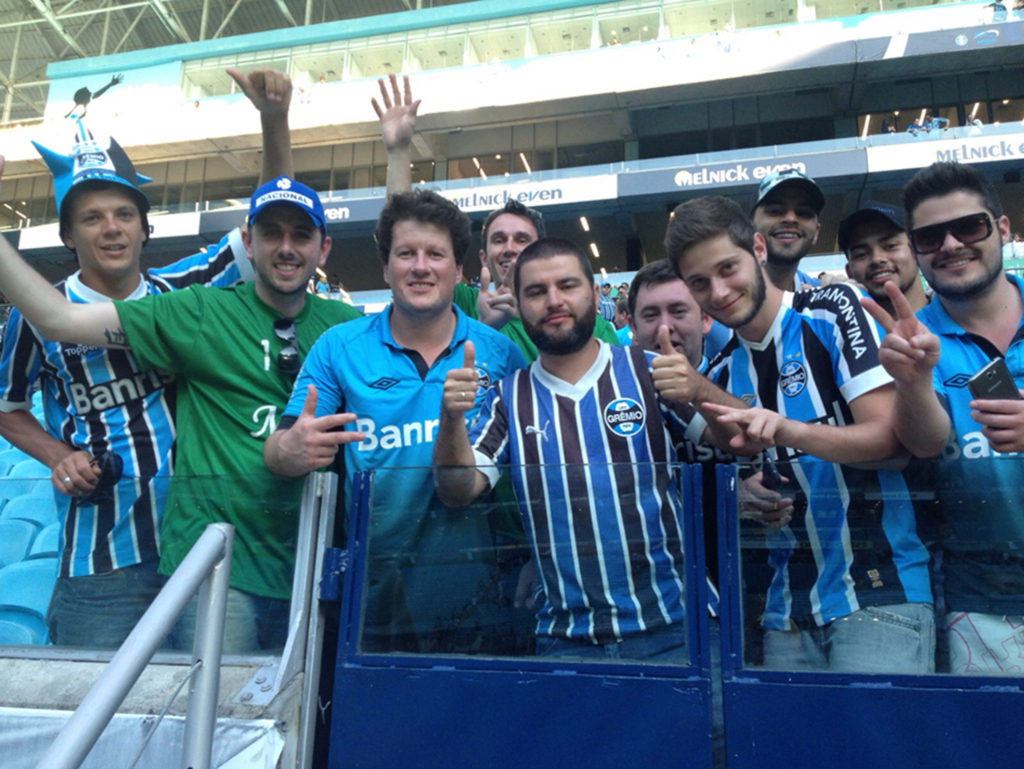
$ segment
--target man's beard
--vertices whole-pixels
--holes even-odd
[[[755,269],[756,283],[751,298],[751,307],[745,315],[729,323],[722,324],[735,329],[739,329],[751,322],[763,306],[766,300],[766,282],[763,269],[759,263]]]
[[[522,317],[524,329],[530,339],[540,352],[556,356],[573,354],[584,348],[593,337],[596,321],[596,303],[592,300],[584,310],[581,317],[575,318],[573,325],[564,336],[556,338],[544,330],[541,324],[533,324]]]

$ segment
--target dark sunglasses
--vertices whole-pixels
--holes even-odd
[[[84,496],[84,502],[93,505],[97,505],[110,499],[113,495],[113,489],[122,477],[123,471],[123,460],[117,453],[107,451],[92,459],[91,463],[99,468],[99,477],[95,486],[89,494]]]
[[[982,212],[961,217],[953,220],[917,228],[910,232],[910,241],[916,254],[929,254],[940,250],[948,233],[961,243],[967,245],[984,240],[993,234],[993,224],[988,214]]]
[[[274,320],[274,330],[277,337],[286,343],[277,356],[277,368],[281,373],[291,376],[297,375],[301,368],[301,359],[297,345],[296,327],[293,319],[282,318]]]

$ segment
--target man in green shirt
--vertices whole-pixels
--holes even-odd
[[[306,284],[330,252],[322,207],[315,191],[282,175],[258,188],[252,197],[243,243],[255,273],[254,282],[230,289],[194,288],[128,302],[71,304],[30,268],[5,241],[0,242],[0,284],[8,297],[45,338],[68,343],[131,349],[143,369],[154,368],[177,373],[177,449],[175,471],[164,516],[160,573],[171,574],[210,521],[224,521],[236,526],[224,650],[233,653],[283,646],[286,638],[302,478],[286,481],[267,473],[262,459],[263,442],[273,433],[305,354],[325,329],[360,315],[346,303],[307,299]],[[193,619],[186,614],[175,631],[174,646],[190,649]],[[331,427],[350,423],[353,414],[322,417]],[[347,440],[362,441],[362,433],[345,432]]]

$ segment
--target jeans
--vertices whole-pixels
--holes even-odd
[[[619,660],[642,660],[648,662],[676,664],[689,664],[690,659],[686,649],[686,623],[678,622],[647,632],[629,636],[618,642],[603,644],[594,644],[587,640],[572,640],[563,638],[545,637],[537,638],[537,655],[543,657]]]
[[[51,642],[56,645],[80,647],[91,649],[116,649],[122,644],[160,591],[165,580],[156,573],[157,563],[153,562],[130,566],[102,574],[59,578],[54,586],[46,617]]]
[[[283,648],[287,639],[291,601],[260,596],[229,587],[228,594],[222,652],[226,654],[237,654]],[[198,595],[190,601],[171,633],[171,647],[179,650],[192,651],[194,643]]]
[[[932,604],[906,603],[895,605],[870,607],[856,611],[825,626],[791,631],[766,630],[764,638],[764,668],[780,670],[826,670],[832,672],[865,673],[925,674],[934,672],[935,620]]]

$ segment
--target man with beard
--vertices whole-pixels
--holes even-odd
[[[896,432],[916,456],[931,457],[941,454],[936,492],[946,519],[942,542],[951,672],[997,675],[1021,674],[1020,651],[1024,646],[1024,559],[1020,556],[1024,529],[1019,511],[1020,459],[998,457],[1024,451],[1024,401],[1003,396],[991,399],[973,397],[966,380],[995,359],[1004,358],[1016,389],[1024,384],[1024,281],[1002,270],[1001,249],[1010,236],[1010,223],[989,180],[975,168],[955,163],[937,163],[918,172],[905,187],[904,196],[911,243],[922,272],[935,294],[929,304],[914,315],[912,306],[893,287],[887,290],[897,312],[894,320],[875,307],[871,311],[888,330],[879,358],[897,382]]]
[[[857,289],[842,283],[815,292],[787,293],[765,279],[766,242],[736,204],[724,197],[691,200],[676,208],[665,237],[668,256],[703,310],[735,331],[708,377],[753,406],[742,411],[709,404],[706,408],[742,430],[731,446],[747,452],[773,447],[795,487],[796,505],[790,522],[768,530],[769,560],[774,572],[763,616],[765,666],[778,669],[826,669],[834,671],[924,673],[934,668],[934,626],[927,553],[917,535],[909,494],[899,472],[853,468],[849,465],[893,458],[901,449],[892,428],[895,388],[877,360],[880,331],[860,307]],[[881,499],[867,499],[864,490],[881,488]],[[854,548],[861,541],[872,543],[870,548]]]
[[[800,261],[816,243],[820,232],[819,216],[825,204],[825,198],[817,184],[807,175],[795,168],[775,171],[765,178],[758,187],[751,215],[755,227],[764,240],[766,249],[765,273],[774,285],[785,291],[799,291],[807,287],[818,287],[822,282],[798,269]]]
[[[722,446],[734,428],[707,424],[685,401],[698,399],[693,378],[678,375],[679,354],[673,349],[667,328],[662,328],[662,355],[608,345],[592,338],[596,304],[592,271],[585,253],[571,242],[548,238],[532,244],[517,258],[513,282],[524,328],[539,351],[539,359],[527,369],[506,377],[487,393],[475,425],[467,432],[465,416],[476,379],[473,350],[467,348],[462,368],[451,371],[446,378],[439,430],[433,456],[438,496],[451,507],[465,506],[497,482],[500,466],[510,464],[513,486],[545,595],[537,617],[538,653],[544,655],[685,662],[681,513],[672,476],[675,444],[684,433],[698,441],[705,431]]]
[[[872,201],[841,221],[837,238],[839,247],[847,256],[846,274],[863,288],[875,302],[894,317],[895,312],[884,285],[892,281],[916,313],[928,303],[917,265],[905,228],[902,209],[885,203]]]
[[[380,651],[429,651],[435,619],[457,613],[494,574],[492,538],[487,516],[449,517],[436,501],[429,466],[445,374],[463,363],[464,348],[476,350],[473,385],[464,405],[464,413],[475,410],[490,383],[526,365],[517,347],[494,330],[468,317],[452,303],[454,289],[462,276],[462,263],[470,242],[469,220],[454,203],[429,190],[392,194],[378,221],[375,238],[385,280],[393,292],[393,303],[382,312],[326,332],[309,354],[277,431],[267,442],[264,455],[270,471],[292,478],[332,463],[339,444],[345,443],[346,492],[350,492],[354,472],[375,471],[369,526],[372,532],[369,597],[363,639],[365,646]],[[434,556],[458,551],[472,555],[444,569],[443,583],[430,581],[437,571],[415,565]],[[355,414],[354,432],[329,432],[337,411]],[[489,608],[481,606],[474,619]],[[493,627],[493,618],[480,624]]]

